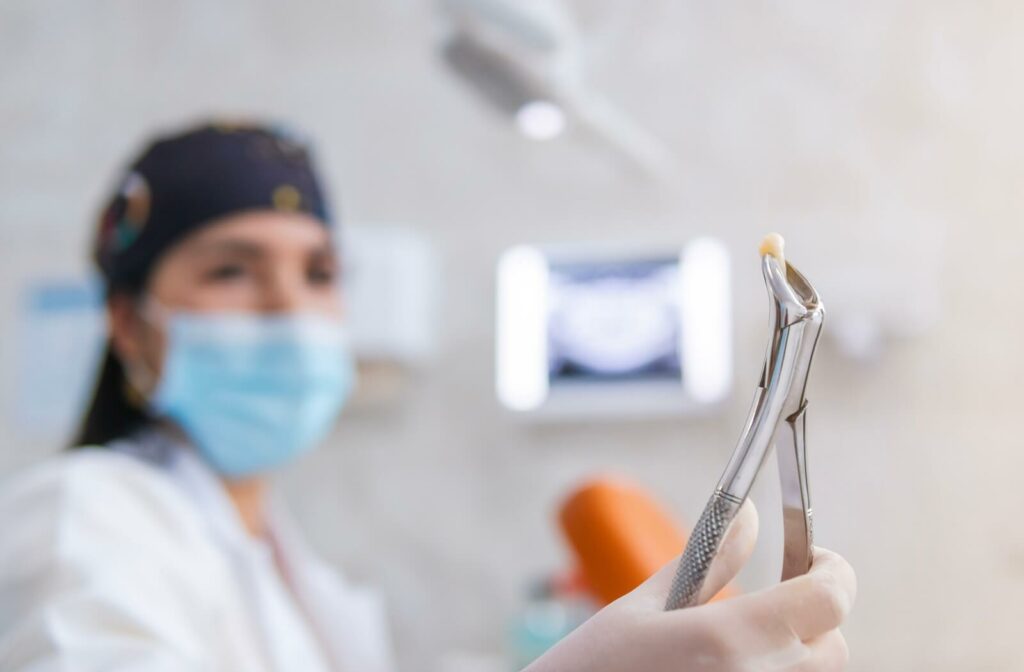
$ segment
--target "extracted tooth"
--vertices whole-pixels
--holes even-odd
[[[786,263],[784,253],[784,239],[779,233],[769,233],[762,241],[759,248],[759,253],[761,256],[770,255],[777,259],[782,270],[786,271]]]

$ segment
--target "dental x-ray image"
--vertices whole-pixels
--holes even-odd
[[[679,288],[679,266],[677,258],[597,263],[554,263],[550,270],[548,335],[549,377],[551,384],[599,382],[609,380],[681,380]]]

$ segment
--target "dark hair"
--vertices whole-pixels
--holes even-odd
[[[74,439],[71,448],[104,445],[114,440],[127,437],[152,421],[143,401],[130,389],[124,367],[113,346],[109,339],[101,361],[91,399]],[[115,291],[107,299],[116,294],[136,297],[142,288],[126,287]]]
[[[72,444],[72,448],[78,447],[104,445],[114,440],[128,436],[149,423],[151,418],[147,411],[131,397],[127,389],[127,383],[122,363],[108,343],[101,365],[97,382],[90,404]]]

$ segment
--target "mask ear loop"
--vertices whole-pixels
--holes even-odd
[[[149,399],[156,389],[159,381],[157,375],[141,360],[134,362],[121,361],[125,373],[124,390],[125,398],[136,407],[149,409],[151,405]],[[141,321],[152,328],[161,330],[166,333],[171,311],[150,296],[140,301],[137,313]]]

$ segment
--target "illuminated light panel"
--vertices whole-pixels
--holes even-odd
[[[548,396],[547,335],[546,327],[547,315],[548,267],[544,255],[537,249],[525,246],[519,246],[506,251],[499,260],[498,266],[496,391],[501,403],[508,408],[518,411],[532,410],[541,406]]]
[[[697,402],[711,404],[722,400],[729,393],[732,378],[730,297],[728,252],[719,241],[709,238],[701,238],[693,241],[684,248],[680,258],[680,305],[681,315],[680,350],[683,354],[683,380],[688,395]]]

